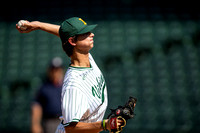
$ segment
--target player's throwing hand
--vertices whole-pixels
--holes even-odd
[[[26,22],[24,23],[21,24],[23,25],[16,24],[16,29],[21,33],[28,33],[32,31],[37,30],[39,29],[55,35],[58,36],[59,36],[59,30],[60,26],[58,25],[51,24],[38,21],[31,21],[31,22],[26,20]],[[21,26],[25,27],[27,28],[21,28]]]
[[[38,23],[37,21],[30,22],[26,20],[25,22],[20,25],[18,24],[20,23],[16,24],[16,29],[21,33],[28,33],[34,30],[38,29],[38,28],[37,22]],[[25,29],[21,28],[23,27],[27,27]]]

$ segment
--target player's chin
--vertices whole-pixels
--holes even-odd
[[[88,51],[92,49],[94,46],[93,44],[90,44],[87,48]]]
[[[93,41],[90,46],[92,49],[94,46]]]

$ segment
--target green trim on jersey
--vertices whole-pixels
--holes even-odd
[[[79,67],[69,66],[69,68],[82,69],[88,69],[92,68],[92,65],[90,63],[90,67]]]
[[[61,123],[62,125],[67,126],[71,123],[74,122],[79,122],[81,120],[77,119],[73,119],[71,122],[67,123],[64,124],[63,121]]]

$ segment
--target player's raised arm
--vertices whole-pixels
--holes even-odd
[[[42,22],[38,21],[33,21],[31,22],[27,21],[22,23],[21,22],[21,26],[18,22],[18,24],[16,24],[16,29],[21,33],[28,33],[35,30],[42,30],[55,35],[59,37],[59,30],[60,26],[58,25],[47,23]]]

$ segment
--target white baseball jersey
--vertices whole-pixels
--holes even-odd
[[[107,90],[105,80],[100,70],[93,59],[91,55],[89,53],[89,59],[91,67],[90,68],[76,67],[69,67],[65,75],[63,85],[61,98],[62,117],[62,121],[60,125],[58,127],[56,133],[64,133],[64,126],[68,126],[71,122],[85,122],[87,123],[100,121],[103,119],[107,106],[108,102],[107,95]]]

